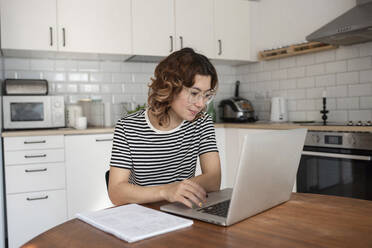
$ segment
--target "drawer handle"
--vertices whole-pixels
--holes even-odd
[[[96,142],[102,142],[109,141],[113,141],[113,138],[108,138],[106,139],[96,139]]]
[[[45,157],[48,155],[44,154],[40,154],[42,155],[26,155],[23,157],[28,158],[34,158]]]
[[[37,197],[33,198],[27,197],[26,199],[29,201],[37,200],[41,200],[48,199],[48,195],[47,195],[43,197]]]
[[[26,173],[31,172],[42,172],[47,171],[47,168],[42,168],[44,169],[32,169],[34,170],[25,169],[25,172],[28,172]]]
[[[46,143],[46,140],[42,140],[40,141],[24,141],[24,144],[33,144],[42,143]]]

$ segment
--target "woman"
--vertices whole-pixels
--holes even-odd
[[[109,195],[112,202],[116,205],[131,203],[145,203],[166,200],[170,202],[180,202],[189,207],[194,205],[202,206],[206,199],[206,192],[219,190],[221,178],[220,163],[215,137],[213,123],[210,116],[204,113],[207,104],[213,99],[217,86],[217,75],[214,67],[205,56],[194,52],[191,48],[185,48],[173,53],[159,63],[155,70],[154,78],[149,86],[148,108],[126,116],[118,121],[115,130],[110,168]],[[198,156],[199,155],[202,174],[195,178],[195,170]]]

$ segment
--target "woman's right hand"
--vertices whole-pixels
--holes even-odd
[[[166,200],[170,202],[179,202],[191,208],[193,203],[201,208],[206,199],[206,191],[198,184],[189,180],[183,180],[183,181],[170,184],[164,185],[164,188],[160,192],[161,197]]]

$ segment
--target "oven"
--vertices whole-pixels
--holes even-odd
[[[322,194],[356,198],[368,200],[372,200],[372,133],[364,132],[327,132],[309,131],[305,141],[305,145],[303,150],[297,175],[297,192]]]

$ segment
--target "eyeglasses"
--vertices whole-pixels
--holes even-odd
[[[203,93],[201,90],[194,88],[183,87],[187,90],[188,94],[188,98],[189,102],[193,104],[200,101],[200,99],[202,99],[204,104],[208,105],[214,98],[215,96],[215,90],[209,90]]]

